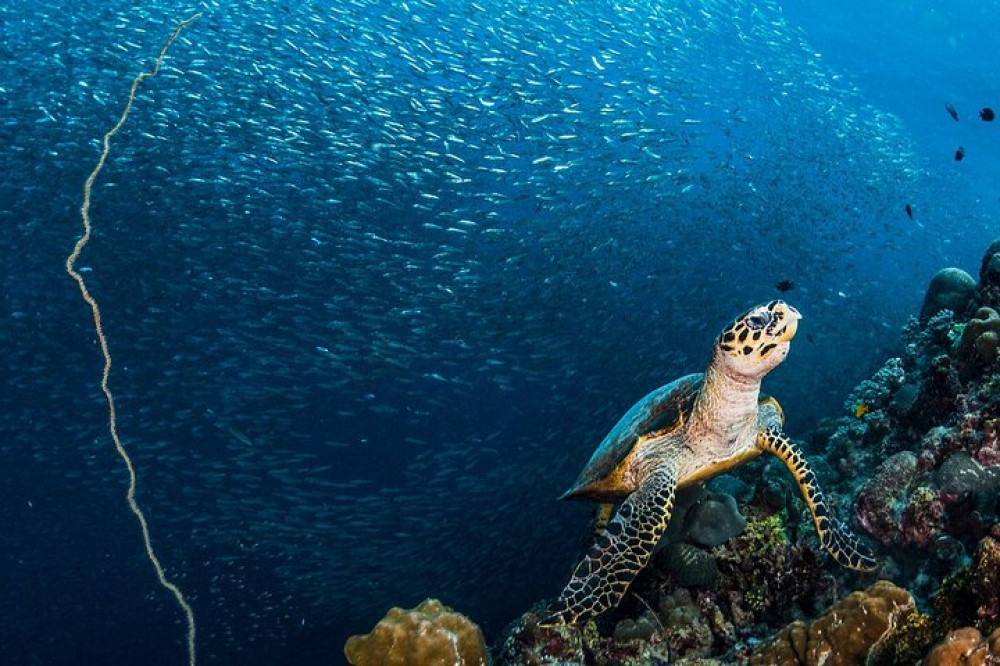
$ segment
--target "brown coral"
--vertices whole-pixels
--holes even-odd
[[[923,666],[993,666],[1000,665],[1000,629],[994,631],[988,638],[984,639],[981,633],[973,627],[965,627],[951,632],[938,644],[932,649],[923,662]]]
[[[981,307],[963,329],[958,348],[958,362],[959,376],[963,381],[967,381],[980,375],[986,370],[995,366],[997,362],[997,352],[1000,345],[1000,316],[994,309],[987,307]]]
[[[794,622],[778,633],[774,640],[755,653],[750,660],[750,666],[844,666],[863,663],[900,619],[915,611],[915,603],[909,593],[887,581],[879,581],[864,591],[852,593],[838,603],[825,614],[811,623]]]
[[[368,635],[350,637],[345,646],[345,653],[350,664],[359,666],[487,666],[488,660],[485,643],[480,628],[463,615],[455,613],[435,599],[428,599],[413,609],[392,608]]]

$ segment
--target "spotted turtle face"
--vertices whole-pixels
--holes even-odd
[[[760,378],[783,361],[787,355],[791,340],[796,334],[798,321],[801,317],[797,310],[782,301],[778,300],[754,308],[738,318],[721,333],[716,343],[716,351],[730,369],[741,375]]]

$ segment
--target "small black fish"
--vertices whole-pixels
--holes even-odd
[[[913,217],[913,213],[911,204],[907,203],[905,206],[905,212],[912,221]]]
[[[952,104],[948,103],[945,106],[947,111],[956,122],[960,121],[959,120],[958,113]]]
[[[992,109],[988,107],[984,107],[979,113],[981,119],[986,122],[992,122],[995,118],[995,113]]]
[[[955,152],[955,156],[954,157],[955,161],[962,161],[965,156],[965,150],[963,146],[959,146]]]
[[[791,280],[785,279],[776,283],[775,288],[781,292],[786,292],[791,290],[795,287],[795,283]]]

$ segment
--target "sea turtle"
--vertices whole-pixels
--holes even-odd
[[[777,401],[760,393],[761,379],[786,358],[801,315],[784,301],[773,301],[739,316],[718,336],[707,372],[688,375],[651,392],[634,405],[606,436],[570,490],[561,497],[622,503],[577,567],[565,590],[540,625],[576,624],[615,607],[638,572],[643,568],[669,523],[676,489],[707,480],[768,451],[783,461],[796,480],[810,510],[822,546],[840,565],[857,570],[873,570],[877,563],[872,555],[831,511],[803,454],[782,432],[783,413]]]

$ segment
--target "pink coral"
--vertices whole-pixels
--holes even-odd
[[[856,507],[856,515],[859,522],[866,532],[886,545],[898,540],[901,505],[905,498],[907,490],[918,474],[917,458],[911,452],[902,452],[892,456],[880,465],[871,479],[865,483],[859,494]]]
[[[910,490],[925,473],[920,466],[918,458],[909,452],[901,452],[889,458],[877,469],[875,474],[861,489],[856,506],[856,516],[863,529],[884,544],[906,547],[926,548],[944,532],[948,508],[957,498],[926,485]]]
[[[1000,437],[998,437],[998,424],[996,419],[985,419],[979,425],[977,441],[978,446],[973,452],[974,458],[983,465],[991,466],[1000,465]]]

